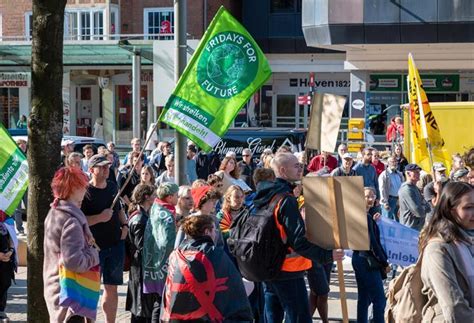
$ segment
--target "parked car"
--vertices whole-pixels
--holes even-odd
[[[98,153],[97,152],[98,147],[102,146],[106,146],[106,143],[101,139],[91,137],[71,136],[63,136],[62,141],[70,140],[74,142],[74,151],[78,152],[82,154],[82,150],[85,145],[89,144],[93,145],[94,153]],[[21,139],[28,141],[27,129],[8,129],[8,131],[14,140]]]

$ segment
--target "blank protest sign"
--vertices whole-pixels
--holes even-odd
[[[337,213],[337,223],[339,223],[339,228],[340,246],[345,249],[360,250],[369,250],[370,246],[368,233],[367,216],[365,205],[363,179],[359,176],[348,176],[344,177],[303,177],[303,189],[305,200],[306,235],[310,241],[326,249],[332,249],[336,248],[334,221],[333,215]],[[334,180],[334,186],[329,182]],[[336,206],[334,211],[333,205],[334,201]]]

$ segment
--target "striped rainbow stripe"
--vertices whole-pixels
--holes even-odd
[[[100,266],[95,266],[84,273],[78,273],[68,270],[61,264],[59,268],[60,298],[59,305],[63,307],[69,307],[72,311],[75,314],[87,317],[95,320],[96,316],[98,302],[100,294]]]

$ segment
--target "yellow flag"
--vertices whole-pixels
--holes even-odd
[[[422,85],[422,81],[414,61],[413,57],[410,52],[408,60],[408,92],[410,107],[410,121],[411,139],[413,143],[412,162],[417,164],[427,172],[431,172],[432,167],[430,159],[429,145],[431,148],[432,162],[443,162],[448,168],[450,163],[449,155],[444,147],[444,142],[438,125],[436,121],[425,92]]]

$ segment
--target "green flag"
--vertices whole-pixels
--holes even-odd
[[[0,122],[0,142],[2,143],[0,146],[0,210],[4,211],[7,215],[12,215],[20,202],[28,186],[28,165],[25,156],[10,136],[4,126]]]
[[[206,152],[211,151],[225,133],[239,111],[257,89],[261,87],[271,74],[270,67],[263,53],[246,29],[227,11],[222,6],[210,24],[172,94],[158,120],[166,123],[192,140]]]

